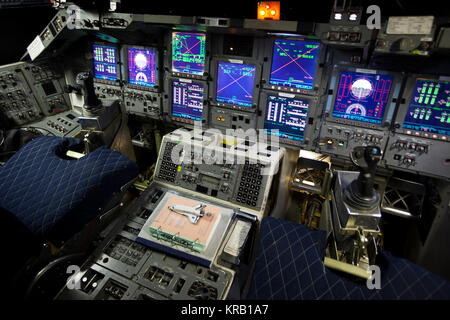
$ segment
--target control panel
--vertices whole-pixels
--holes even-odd
[[[113,40],[106,37],[88,44],[95,91],[100,99],[121,100],[127,112],[145,118],[166,121],[189,129],[201,123],[203,129],[213,128],[235,136],[241,131],[260,130],[267,140],[274,139],[283,147],[310,150],[346,159],[351,149],[360,145],[378,145],[385,154],[379,166],[442,177],[446,168],[446,144],[450,137],[448,127],[448,78],[437,75],[434,68],[431,75],[416,75],[414,69],[427,70],[428,66],[391,65],[400,57],[392,55],[392,60],[382,60],[385,54],[399,53],[409,60],[413,54],[426,60],[434,58],[428,54],[440,49],[436,45],[436,34],[445,42],[445,32],[434,17],[390,17],[377,33],[361,23],[362,12],[333,10],[329,23],[316,23],[314,28],[287,32],[270,32],[264,21],[253,29],[237,27],[241,32],[236,33],[225,25],[220,31],[211,26],[187,29],[172,28],[171,24],[153,29],[153,15],[140,22],[140,16],[128,16]],[[3,66],[0,81],[0,108],[16,125],[28,124],[69,109],[69,101],[64,91],[65,82],[57,63],[49,59],[40,59],[31,63],[18,64],[18,68]],[[214,180],[196,174],[191,169],[182,167],[185,178],[177,170],[174,184],[201,194],[237,203],[239,188],[235,186],[242,170],[239,164],[226,196]],[[71,134],[65,122],[49,119],[47,129],[54,134]],[[57,22],[65,20],[58,14],[43,32],[55,36],[60,32]],[[148,27],[140,36],[128,37],[130,28],[138,23]],[[213,164],[212,177],[220,177],[223,169]],[[245,200],[245,206],[259,208],[261,201]],[[435,154],[440,159],[437,163],[422,160]],[[195,185],[189,180],[190,176],[197,178]],[[67,72],[66,77],[76,73],[74,69]],[[230,147],[219,146],[226,153]],[[199,172],[207,169],[199,164]]]
[[[438,177],[450,178],[450,150],[449,146],[450,132],[450,78],[441,76],[411,74],[407,79],[404,92],[404,100],[400,103],[394,125],[395,134],[390,138],[385,158],[387,165],[392,168],[421,173]]]
[[[22,125],[42,118],[43,114],[33,94],[33,92],[22,71],[26,64],[24,63],[14,63],[16,64],[7,65],[0,68],[0,111],[8,118],[12,125]]]
[[[340,23],[326,24],[322,24],[318,23],[317,26],[317,32],[320,36],[321,42],[331,45],[344,45],[348,47],[363,47],[367,45],[371,38],[372,30],[370,30],[365,26],[357,24],[344,24]],[[337,20],[332,17],[333,22],[337,22]],[[345,18],[341,16],[342,20]]]
[[[378,145],[383,151],[386,145],[393,116],[401,90],[401,75],[397,73],[340,65],[335,65],[329,83],[329,90],[321,125],[317,141],[320,152],[347,157],[352,148],[359,145]]]
[[[38,129],[43,135],[51,135],[67,137],[72,137],[76,135],[81,129],[78,118],[78,115],[72,111],[65,111],[55,115],[49,116],[37,122],[32,123],[24,126],[34,129]]]
[[[40,61],[27,64],[23,68],[25,76],[33,91],[34,95],[37,99],[45,116],[53,115],[70,109],[70,105],[68,96],[63,90],[65,82],[63,76],[63,72],[59,69],[58,65],[47,60],[40,60]]]
[[[380,53],[393,53],[407,55],[429,55],[434,44],[435,22],[434,16],[411,16],[407,17],[395,16],[389,18],[385,25],[378,34],[375,45],[375,52]]]
[[[320,137],[318,142],[321,152],[329,154],[332,154],[343,157],[348,157],[348,151],[357,146],[361,146],[374,145],[379,146],[381,150],[384,150],[388,140],[389,132],[387,131],[382,131],[359,128],[342,124],[330,123],[321,127],[319,137]]]
[[[450,178],[450,150],[448,141],[442,141],[422,138],[409,135],[397,134],[390,138],[385,154],[384,158],[388,167],[403,170],[434,176],[440,178]]]
[[[127,112],[155,119],[161,119],[161,107],[162,99],[160,91],[159,70],[159,60],[158,49],[153,47],[135,46],[123,46],[121,50],[121,58],[127,62],[122,64],[122,73],[125,80],[123,88],[123,98]]]
[[[274,175],[278,172],[279,163],[284,153],[284,148],[272,146],[243,139],[238,139],[215,132],[179,129],[164,137],[155,172],[155,180],[159,181],[184,190],[189,190],[199,195],[221,200],[225,202],[235,204],[243,210],[261,217],[264,213],[268,196]]]
[[[140,89],[135,89],[132,87],[127,87],[124,91],[124,95],[123,97],[126,109],[129,113],[147,117],[155,119],[161,119],[161,104],[162,98],[160,93],[153,92]],[[119,97],[118,95],[115,96]]]
[[[154,300],[159,299],[206,300],[217,300],[226,298],[234,277],[234,272],[218,264],[213,264],[210,269],[149,248],[137,242],[136,239],[145,222],[155,209],[167,190],[158,186],[153,185],[142,193],[140,197],[130,209],[127,215],[120,220],[115,227],[87,261],[78,274],[73,278],[73,282],[79,284],[79,290],[70,289],[66,287],[58,294],[57,299],[115,300]]]
[[[257,117],[255,113],[250,113],[213,106],[212,105],[210,115],[210,127],[221,129],[224,131],[227,129],[241,129],[245,131],[249,129],[256,129],[257,121]]]

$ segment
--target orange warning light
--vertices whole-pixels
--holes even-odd
[[[263,2],[258,2],[257,7],[257,18],[260,20],[280,20],[280,1],[261,1]]]

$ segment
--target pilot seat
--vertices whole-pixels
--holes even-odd
[[[0,168],[0,207],[2,231],[2,242],[8,250],[7,259],[2,265],[9,280],[21,273],[24,266],[28,266],[42,254],[43,244],[48,247],[50,242],[54,247],[61,247],[87,224],[118,204],[121,200],[114,197],[122,193],[138,175],[138,168],[135,163],[120,153],[102,146],[78,159],[73,159],[66,156],[67,151],[81,142],[78,138],[45,137],[37,137],[23,147]]]

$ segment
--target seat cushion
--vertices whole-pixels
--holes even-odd
[[[14,216],[35,236],[42,236],[50,240],[66,240],[81,229],[85,224],[100,213],[99,209],[108,201],[113,193],[137,176],[138,170],[136,164],[116,151],[101,147],[79,159],[67,160],[64,156],[69,147],[79,143],[79,139],[72,139],[57,137],[40,137],[30,142],[23,147],[0,168],[0,207]]]
[[[267,217],[262,220],[256,261],[247,298],[261,300],[294,300],[367,299],[386,299],[390,300],[403,299],[450,299],[450,282],[404,259],[393,256],[387,252],[381,251],[378,256],[376,264],[380,267],[381,279],[381,289],[368,289],[365,281],[356,282],[327,268],[323,263],[326,241],[326,233],[322,231],[315,231],[305,226],[272,217]]]

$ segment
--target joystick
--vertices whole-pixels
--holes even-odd
[[[83,109],[86,114],[90,116],[100,114],[102,110],[103,106],[102,102],[98,99],[95,93],[93,79],[91,72],[80,72],[76,78],[76,82],[79,87],[84,98],[84,102]]]
[[[357,167],[359,171],[336,171],[336,181],[332,191],[331,216],[333,241],[330,241],[333,245],[329,248],[330,256],[337,264],[341,265],[340,269],[360,277],[367,278],[371,276],[369,266],[375,263],[377,252],[376,240],[380,231],[379,224],[381,218],[380,203],[380,194],[373,188],[377,165],[381,158],[381,149],[377,146],[358,146],[351,151],[350,158],[353,164]]]
[[[109,146],[112,142],[121,124],[120,118],[121,110],[120,99],[103,99],[101,100],[97,97],[94,86],[94,79],[91,71],[85,71],[77,74],[75,81],[77,94],[83,94],[83,115],[78,117],[85,139],[86,153],[90,150],[92,150],[101,145],[105,145]]]
[[[355,208],[363,210],[372,209],[378,205],[380,200],[379,195],[373,188],[376,169],[377,165],[381,158],[381,149],[377,146],[359,146],[354,148],[350,154],[350,158],[354,165],[358,168],[360,172],[357,179],[352,181],[353,182],[344,189],[344,201]]]

